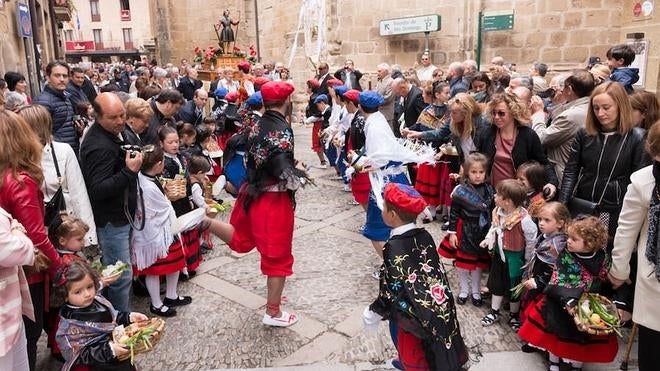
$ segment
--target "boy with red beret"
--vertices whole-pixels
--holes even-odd
[[[367,326],[377,325],[382,318],[390,321],[390,332],[399,354],[399,358],[404,370],[426,370],[459,371],[469,357],[460,332],[453,296],[446,276],[438,256],[433,238],[424,228],[417,228],[415,222],[418,216],[427,206],[422,196],[411,186],[392,182],[385,185],[382,217],[386,224],[392,228],[391,235],[383,250],[384,260],[381,270],[379,297],[363,312],[363,320]]]
[[[292,247],[294,224],[295,192],[309,181],[304,165],[294,159],[294,141],[293,132],[284,117],[294,87],[286,82],[268,82],[261,87],[262,100],[266,110],[259,121],[258,130],[250,131],[247,144],[246,159],[247,180],[240,190],[230,218],[230,223],[207,219],[204,223],[210,231],[226,242],[233,251],[247,253],[256,247],[261,256],[261,271],[267,278],[267,301],[266,312],[262,321],[265,325],[287,327],[297,322],[297,315],[280,310],[281,298],[286,278],[292,274],[293,258]]]

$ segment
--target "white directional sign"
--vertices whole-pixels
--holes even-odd
[[[412,17],[384,20],[380,21],[380,36],[387,36],[425,32],[434,32],[440,30],[441,26],[441,19],[440,15],[434,15],[428,15]]]

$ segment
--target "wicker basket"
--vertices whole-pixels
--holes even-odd
[[[592,294],[584,293],[578,301],[578,306],[575,308],[576,312],[574,316],[574,321],[579,331],[588,333],[588,334],[601,336],[608,335],[614,332],[617,332],[616,326],[612,326],[608,324],[601,326],[590,323],[588,319],[585,319],[579,315],[580,308],[579,307],[585,300],[588,301],[588,296],[590,295],[602,304],[607,310],[607,312],[615,316],[620,320],[618,312],[615,305],[606,297],[598,294]]]
[[[167,197],[170,201],[176,201],[185,198],[187,195],[187,182],[185,178],[169,179],[163,178],[162,182],[165,193]]]
[[[148,320],[134,323],[124,328],[123,326],[118,326],[113,332],[113,340],[120,345],[120,338],[124,335],[129,335],[137,333],[138,331],[150,328],[155,331],[149,335],[149,341],[152,345],[148,345],[145,341],[138,341],[133,348],[133,350],[126,355],[117,357],[121,361],[127,360],[132,356],[150,351],[159,341],[165,326],[165,321],[159,318],[152,318]]]

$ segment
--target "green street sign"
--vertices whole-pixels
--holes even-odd
[[[482,21],[482,31],[486,32],[491,31],[506,30],[513,29],[514,19],[513,13],[509,14],[495,15],[484,15]]]

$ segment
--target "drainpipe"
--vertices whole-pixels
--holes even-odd
[[[254,3],[255,24],[256,43],[257,55],[257,59],[260,63],[261,62],[260,43],[259,30],[259,26],[258,5],[258,0],[255,0]]]

